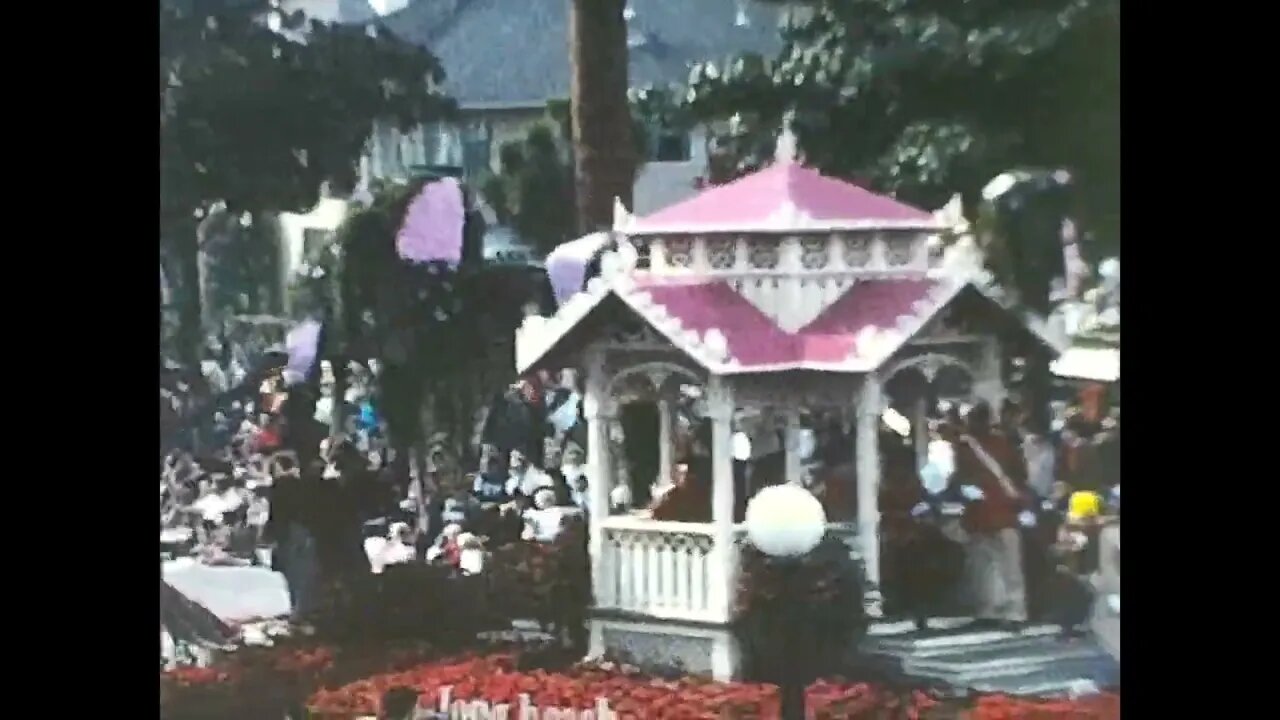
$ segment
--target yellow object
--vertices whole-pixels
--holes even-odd
[[[1068,509],[1068,520],[1073,522],[1085,519],[1091,519],[1096,517],[1101,513],[1102,505],[1102,497],[1095,492],[1085,491],[1074,492],[1070,497]]]

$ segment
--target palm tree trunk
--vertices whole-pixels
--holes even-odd
[[[626,0],[566,0],[570,5],[571,120],[574,153],[576,202],[579,232],[587,233],[611,227],[615,196],[630,208],[636,163],[630,115],[627,98],[628,80],[627,24],[623,14]]]

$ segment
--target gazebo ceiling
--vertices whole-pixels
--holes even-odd
[[[841,180],[825,176],[792,160],[781,158],[772,165],[727,184],[709,189],[691,198],[644,217],[631,218],[618,230],[629,235],[728,233],[775,233],[872,230],[928,231],[942,228],[933,214]]]

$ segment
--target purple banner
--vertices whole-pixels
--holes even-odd
[[[314,365],[316,360],[321,324],[314,320],[307,320],[290,330],[286,338],[286,346],[289,357],[286,369],[303,377],[307,377]]]
[[[411,262],[425,263],[435,261],[444,261],[455,267],[461,260],[465,219],[465,210],[462,189],[456,178],[446,177],[424,186],[421,192],[410,204],[396,239],[397,251],[400,257]]]
[[[582,289],[587,268],[593,257],[610,241],[610,234],[606,232],[597,232],[560,245],[547,256],[545,266],[558,305],[562,304],[571,296]]]

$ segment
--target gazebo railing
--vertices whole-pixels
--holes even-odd
[[[596,609],[670,620],[718,623],[727,623],[730,619],[724,599],[732,594],[732,588],[719,588],[714,585],[737,575],[721,565],[736,564],[739,558],[733,548],[716,548],[715,525],[707,523],[660,521],[631,516],[615,516],[602,520],[603,538],[600,561],[595,565]],[[829,530],[849,545],[852,555],[857,555],[856,528],[852,523],[830,523]],[[734,544],[744,542],[745,528],[737,524],[732,533]]]
[[[602,522],[603,542],[601,561],[596,565],[596,572],[604,574],[598,579],[597,608],[666,619],[711,622],[722,622],[727,620],[713,602],[712,578],[717,576],[713,563],[720,561],[715,550],[714,526],[708,523],[671,522],[621,516],[608,518]]]

